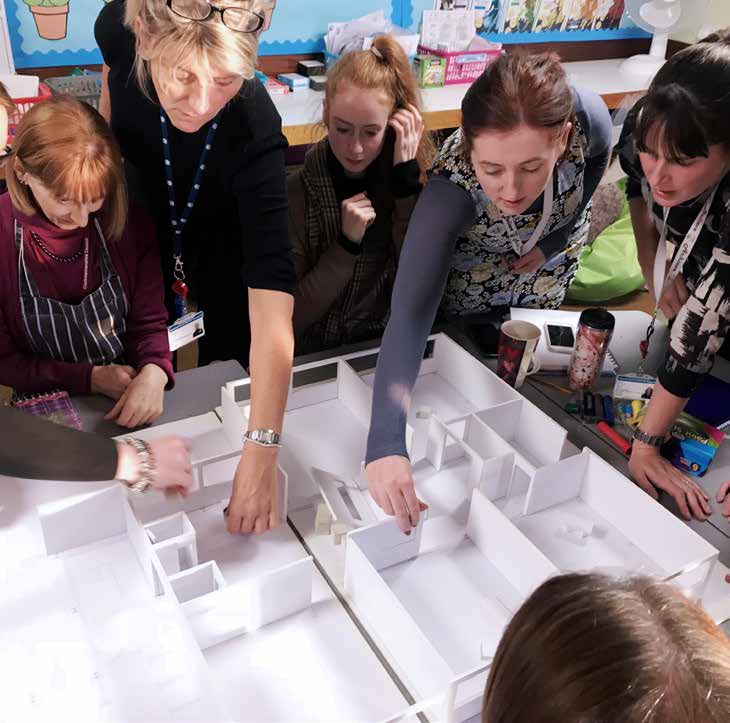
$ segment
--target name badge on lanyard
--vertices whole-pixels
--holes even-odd
[[[543,193],[543,204],[542,217],[527,242],[521,243],[519,240],[516,227],[511,219],[503,216],[502,219],[506,227],[511,238],[511,243],[514,250],[518,257],[522,257],[531,251],[541,239],[544,232],[548,224],[552,214],[554,198],[554,172],[550,177],[549,181]]]
[[[674,281],[681,272],[687,259],[690,255],[696,244],[706,221],[718,189],[716,185],[708,197],[681,244],[674,255],[670,268],[666,270],[667,260],[667,237],[668,221],[670,209],[665,207],[663,214],[663,222],[653,270],[654,289],[656,297],[656,303],[652,318],[646,333],[645,339],[640,344],[641,360],[640,371],[643,371],[644,364],[647,357],[651,338],[654,332],[657,314],[659,309],[659,301],[665,288]],[[650,213],[653,213],[654,196],[650,193],[647,202]]]
[[[169,121],[164,111],[160,113],[161,134],[172,231],[173,231],[173,273],[174,281],[171,288],[175,295],[175,315],[178,322],[187,315],[186,297],[189,290],[185,280],[184,262],[182,256],[182,233],[195,205],[199,191],[208,155],[213,143],[220,120],[222,109],[213,120],[207,134],[201,153],[192,186],[182,213],[178,214],[172,167],[172,161],[168,130]],[[175,333],[176,322],[167,329],[172,343]],[[175,349],[192,341],[192,337],[182,343],[177,343]]]

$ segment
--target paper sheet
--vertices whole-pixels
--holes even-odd
[[[474,11],[454,11],[424,11],[421,35],[421,44],[432,49],[437,49],[440,43],[448,43],[452,51],[461,51],[466,49],[476,35],[476,31]]]

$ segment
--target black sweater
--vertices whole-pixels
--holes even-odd
[[[67,428],[6,406],[0,406],[0,429],[2,433],[2,444],[0,448],[0,474],[20,478],[76,481],[100,481],[114,479],[117,466],[117,452],[115,442],[108,438]]]

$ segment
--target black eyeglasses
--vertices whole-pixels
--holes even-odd
[[[207,0],[166,0],[167,7],[178,16],[192,21],[203,21],[212,16],[214,12],[219,12],[224,25],[235,32],[254,33],[260,30],[265,22],[265,18],[261,15],[252,11],[239,7],[230,6],[222,8],[213,5]]]

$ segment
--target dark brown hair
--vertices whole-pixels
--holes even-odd
[[[639,151],[660,151],[670,162],[681,163],[691,158],[708,157],[710,145],[721,144],[730,147],[730,30],[723,30],[706,37],[704,41],[689,47],[671,57],[656,75],[646,95],[639,100],[631,112],[635,119],[634,140]],[[647,137],[658,124],[661,132],[661,149],[648,149]]]
[[[528,54],[524,50],[502,55],[492,62],[468,90],[462,102],[462,123],[463,149],[466,159],[470,157],[474,139],[482,132],[491,130],[509,131],[523,124],[535,128],[554,129],[558,134],[567,122],[572,122],[575,128],[575,105],[572,92],[558,55],[554,53]]]
[[[345,81],[361,89],[384,91],[391,101],[394,109],[407,108],[409,104],[421,110],[422,106],[418,87],[407,57],[399,43],[391,35],[382,35],[375,38],[372,45],[376,52],[370,50],[349,52],[342,56],[327,74],[325,97],[330,99],[334,97],[338,84]],[[429,132],[424,130],[416,156],[423,177],[430,164],[434,154],[434,146]]]
[[[616,579],[599,574],[573,574],[554,577],[538,588],[517,612],[504,633],[488,676],[481,723],[726,723],[730,716],[730,642],[724,632],[695,604],[673,586],[647,578]]]

